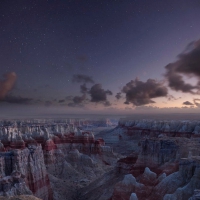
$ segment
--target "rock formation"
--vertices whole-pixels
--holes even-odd
[[[44,200],[56,200],[65,199],[72,200],[76,199],[99,200],[156,200],[154,199],[163,200],[191,200],[198,199],[200,192],[200,155],[199,151],[200,145],[200,121],[150,120],[120,120],[117,127],[106,131],[103,131],[96,135],[92,133],[92,128],[102,126],[112,126],[111,120],[103,120],[92,122],[92,120],[78,120],[72,119],[63,121],[50,121],[46,120],[42,121],[0,122],[0,196],[33,195]]]
[[[22,194],[32,194],[44,200],[60,199],[60,192],[56,191],[53,192],[52,187],[55,187],[55,180],[57,179],[60,183],[65,180],[71,188],[71,190],[74,190],[74,184],[70,183],[78,180],[78,187],[86,185],[97,178],[100,175],[110,168],[113,163],[117,163],[111,147],[105,145],[104,139],[100,138],[95,140],[94,135],[90,132],[81,130],[72,124],[58,124],[54,125],[50,124],[38,124],[30,125],[24,124],[17,125],[15,122],[14,124],[0,127],[0,168],[2,179],[1,183],[2,187],[1,195],[6,196],[10,196]],[[14,176],[14,175],[19,174],[20,180],[20,185]],[[66,198],[66,197],[61,194],[62,198]],[[65,188],[61,193],[66,190]]]

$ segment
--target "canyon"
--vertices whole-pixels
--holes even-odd
[[[106,119],[96,120],[77,119],[57,120],[24,120],[0,121],[0,196],[4,197],[12,197],[20,195],[31,195],[43,200],[59,200],[63,199],[72,200],[137,200],[152,200],[156,199],[165,200],[196,200],[200,198],[200,156],[199,152],[200,142],[200,121],[196,120],[138,120],[125,118],[118,121]]]

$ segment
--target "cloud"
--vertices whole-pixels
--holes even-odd
[[[80,96],[75,96],[70,99],[71,100],[74,102],[68,103],[68,106],[72,107],[76,107],[76,103],[77,105],[82,103],[86,100],[86,96],[88,89],[86,86],[85,82],[83,85],[80,85],[80,92],[84,95]]]
[[[194,104],[188,101],[186,101],[182,103],[184,104],[182,105],[194,105]]]
[[[115,95],[115,96],[117,99],[118,100],[122,98],[122,96],[120,92]]]
[[[85,105],[78,103],[80,104],[74,103],[68,103],[67,105],[70,107],[74,107],[83,108],[84,106]]]
[[[172,89],[176,91],[181,91],[185,93],[188,93],[195,94],[194,89],[198,89],[198,87],[196,86],[190,85],[192,84],[185,83],[184,79],[183,81],[183,76],[182,76],[176,72],[176,71],[173,64],[170,64],[165,67],[167,70],[167,74],[166,72],[165,76],[168,80],[168,86]]]
[[[108,101],[105,101],[103,105],[106,107],[113,105]]]
[[[88,90],[88,88],[87,88],[85,83],[82,85],[80,85],[80,89],[81,93],[86,94]]]
[[[67,102],[68,101],[73,99],[73,96],[71,95],[70,96],[66,96],[65,98]]]
[[[53,104],[51,101],[45,101],[44,104],[45,102],[45,106],[49,107],[50,106]]]
[[[38,104],[42,103],[42,100],[41,99],[37,99],[36,98],[35,103]],[[55,99],[54,100],[55,102]]]
[[[153,98],[162,97],[166,97],[168,93],[168,92],[167,88],[163,85],[164,84],[153,79],[149,79],[145,82],[140,81],[137,77],[135,80],[132,80],[125,85],[122,89],[122,92],[126,94],[126,101],[123,103],[128,104],[130,104],[131,103],[136,106],[147,105],[145,104],[156,103],[151,99]]]
[[[195,99],[193,100],[195,105],[198,107],[200,107],[200,102],[199,104],[200,100],[200,99]]]
[[[32,100],[34,99],[30,98],[26,98],[19,96],[7,95],[9,96],[7,96],[2,100],[5,102],[15,104],[28,104],[32,103]]]
[[[181,97],[176,98],[172,95],[168,95],[167,97],[168,101],[171,101],[181,99]]]
[[[64,103],[65,101],[65,99],[62,99],[57,102],[59,103]]]
[[[105,90],[103,89],[101,84],[96,84],[92,86],[89,92],[90,96],[91,96],[91,100],[89,101],[99,103],[101,102],[102,103],[107,101],[107,95],[112,95],[112,92],[109,90]]]
[[[73,75],[72,81],[74,82],[81,83],[81,82],[84,83],[94,83],[94,81],[92,77],[90,76],[80,74],[77,74]]]
[[[166,77],[167,78],[169,87],[174,90],[177,91],[181,91],[185,93],[198,94],[200,89],[200,40],[192,42],[191,42],[182,53],[178,55],[178,59],[176,62],[168,64],[165,68],[166,68],[165,78]],[[199,82],[196,84],[192,85],[188,83],[186,83],[184,79],[184,74],[188,77],[194,77],[198,78]]]
[[[81,103],[85,100],[86,96],[84,95],[80,96],[76,96],[73,98],[73,102],[76,104],[80,104]]]
[[[0,81],[0,100],[3,100],[6,96],[13,88],[15,84],[17,78],[17,74],[16,76],[15,72],[11,72],[4,75],[4,80]]]

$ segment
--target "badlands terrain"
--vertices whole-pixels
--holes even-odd
[[[4,120],[0,122],[0,195],[2,199],[29,199],[56,200],[172,200],[195,200],[200,199],[200,121],[196,120],[159,120],[131,119],[125,118],[120,120],[104,119],[93,120],[87,119],[45,120],[14,120],[10,121]]]

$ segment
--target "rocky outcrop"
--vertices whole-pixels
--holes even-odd
[[[15,170],[14,170],[10,176],[6,176],[0,179],[0,196],[13,196],[23,194],[28,194],[28,195],[32,194],[31,190],[28,188],[25,182],[25,177],[19,171]]]
[[[137,195],[134,193],[132,193],[129,199],[130,200],[138,200]]]
[[[113,194],[111,199],[121,199],[130,200],[132,192],[135,199],[135,194],[138,199],[154,200],[155,199],[175,200],[197,199],[199,194],[200,193],[193,193],[199,189],[198,167],[199,151],[199,141],[198,137],[199,131],[199,121],[165,121],[141,120],[132,120],[120,121],[118,127],[111,131],[104,138],[106,142],[108,140],[115,150],[117,146],[122,153],[122,147],[127,149],[129,148],[136,153],[135,159],[131,159],[130,154],[127,156],[118,160],[117,166],[119,170],[118,172],[123,174],[124,173],[132,174],[135,178],[136,182],[143,185],[143,188],[137,189],[133,183],[128,186],[121,181],[116,184]],[[133,140],[138,141],[139,151],[135,146],[131,149],[128,144]],[[132,145],[136,145],[136,142],[132,143]]]
[[[137,182],[135,178],[132,174],[128,174],[124,176],[124,179],[116,184],[114,190],[112,197],[112,200],[116,200],[123,199],[129,200],[129,197],[134,193],[139,190],[144,190],[145,188],[145,186],[144,185]]]
[[[158,182],[157,178],[157,174],[153,172],[147,167],[146,167],[143,174],[140,176],[139,181],[141,183],[147,186],[153,186],[157,184]]]
[[[179,163],[179,170],[167,176],[164,172],[158,176],[155,172],[153,172],[147,167],[145,168],[144,173],[136,178],[130,174],[125,175],[124,179],[116,184],[112,197],[112,200],[119,199],[123,199],[128,200],[133,192],[134,199],[136,195],[138,199],[155,200],[153,199],[164,200],[191,200],[198,199],[200,188],[200,161],[199,157],[193,156],[188,157],[190,158],[181,159]]]
[[[49,180],[44,161],[42,148],[40,144],[36,146],[29,146],[29,148],[19,149],[14,149],[8,152],[1,152],[1,166],[2,182],[1,180],[2,186],[2,191],[1,195],[8,196],[23,194],[33,194],[37,197],[41,198],[44,200],[48,200],[52,199],[52,189],[51,191]]]
[[[173,194],[166,194],[164,197],[165,200],[172,199],[179,200],[177,199],[187,200],[192,196],[195,190],[200,189],[200,162],[198,158],[192,158],[194,159],[185,160],[187,159],[182,160],[180,164],[181,165],[180,169],[179,173],[180,172],[183,178],[184,182],[184,184],[177,188]],[[195,196],[194,197],[195,199]]]
[[[135,120],[121,119],[118,124],[118,128],[123,128],[129,136],[130,135],[136,135],[140,134],[141,136],[145,136],[145,135],[157,137],[159,136],[182,137],[199,137],[200,135],[200,122],[198,121],[193,121],[187,120],[183,121],[175,120],[162,120],[164,121],[158,120]]]
[[[106,146],[104,140],[101,138],[95,140],[94,136],[91,132],[80,130],[82,129],[76,127],[74,124],[44,125],[39,124],[31,125],[27,125],[17,124],[0,127],[0,151],[0,169],[2,177],[9,176],[15,168],[20,169],[20,173],[24,174],[25,183],[24,187],[29,188],[35,196],[45,200],[49,200],[53,199],[53,195],[48,173],[56,177],[56,178],[65,179],[70,176],[76,176],[84,180],[84,176],[80,177],[81,171],[80,165],[85,167],[84,172],[87,177],[90,177],[89,181],[94,180],[96,174],[104,172],[104,170],[98,168],[96,163],[100,162],[102,166],[110,166],[117,160],[113,156],[112,148]]]

